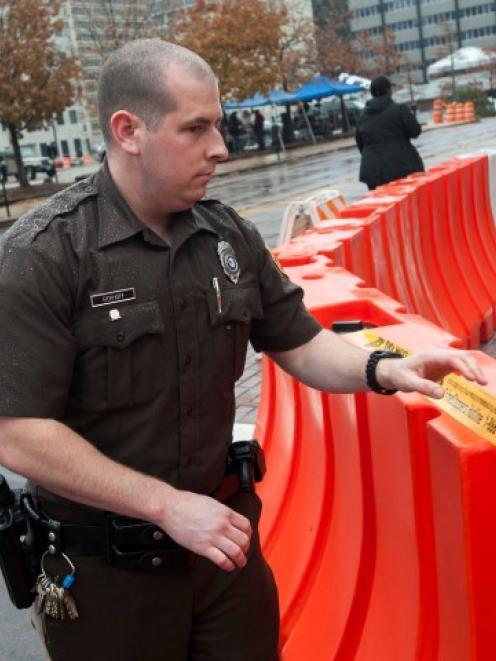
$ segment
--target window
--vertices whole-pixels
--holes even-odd
[[[75,154],[76,156],[81,157],[83,156],[82,143],[81,139],[77,138],[74,139]]]
[[[75,109],[71,109],[70,111],[69,109],[69,122],[72,124],[77,124],[78,121],[77,112]]]
[[[57,116],[57,123],[60,125],[64,125],[64,118],[63,113],[59,113]]]
[[[68,156],[70,155],[69,150],[68,141],[66,140],[61,140],[61,145],[62,155],[64,156]]]

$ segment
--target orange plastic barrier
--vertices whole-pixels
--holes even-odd
[[[466,661],[491,659],[496,652],[496,644],[490,627],[492,594],[496,572],[492,565],[496,533],[486,553],[487,530],[483,524],[494,502],[490,480],[496,461],[496,449],[420,395],[402,395],[386,398],[373,395],[323,395],[300,384],[266,360],[264,390],[258,430],[264,440],[269,470],[259,490],[264,502],[261,532],[264,551],[273,569],[280,589],[282,661],[352,659],[356,661],[412,661],[430,658]],[[395,302],[374,290],[362,287],[359,281],[342,269],[329,268],[322,257],[315,262],[287,268],[290,277],[306,287],[306,302],[323,324],[329,326],[334,320],[356,318],[382,326],[372,330],[394,344],[414,350],[433,345],[459,345],[459,341],[421,318],[403,314]],[[488,372],[492,391],[496,391],[496,363],[483,357],[489,364]],[[467,470],[470,489],[466,494],[461,478]],[[322,301],[330,290],[332,300],[325,305]]]
[[[494,257],[496,249],[496,235],[490,202],[490,195],[488,177],[488,156],[458,159],[457,170],[459,181],[460,200],[465,233],[470,246],[493,296],[496,289],[496,263]]]
[[[460,433],[460,425],[443,416],[430,422],[427,429],[427,443],[432,491],[433,516],[435,532],[435,558],[439,596],[439,659],[490,661],[496,657],[496,640],[494,636],[494,597],[496,586],[496,567],[494,561],[496,550],[496,539],[494,520],[496,454],[494,445],[481,441],[476,434],[466,430]],[[495,361],[485,356],[480,356],[480,360],[493,385],[494,392]]]
[[[448,507],[443,491],[444,483],[427,480],[431,469],[430,424],[437,428],[458,460],[450,435],[455,427],[458,445],[462,438],[478,443],[470,452],[491,467],[496,459],[496,449],[419,395],[399,395],[389,399],[373,395],[324,395],[302,386],[266,360],[264,386],[258,429],[266,449],[269,471],[259,490],[265,505],[261,526],[263,546],[280,588],[282,624],[282,657],[284,661],[351,659],[358,661],[386,661],[426,659],[490,659],[496,644],[485,627],[491,617],[482,613],[490,594],[481,584],[477,600],[470,582],[491,571],[492,556],[487,553],[479,573],[465,553],[462,565],[452,549],[451,564],[457,564],[457,572],[445,579],[440,573],[440,546],[449,549],[444,518],[438,516],[438,509]],[[405,314],[396,302],[368,287],[343,269],[329,267],[325,257],[314,256],[311,262],[286,268],[291,278],[305,287],[305,302],[326,327],[338,319],[362,319],[393,344],[414,350],[433,345],[460,346],[460,341],[421,318]],[[460,487],[449,504],[450,518],[477,524],[487,508],[487,479],[478,485],[478,474],[473,473],[472,492],[465,497]],[[482,618],[472,629],[469,616],[459,631],[480,653],[472,658],[452,635],[450,622],[471,612]],[[496,366],[488,370],[492,389],[496,391]]]
[[[425,316],[461,338],[468,347],[476,347],[491,336],[494,328],[495,263],[489,256],[496,253],[496,237],[491,206],[491,193],[488,178],[489,167],[487,156],[480,156],[467,159],[453,159],[447,163],[379,188],[341,212],[341,218],[356,217],[371,218],[374,213],[380,217],[381,240],[373,242],[368,235],[369,253],[373,267],[359,272],[367,283],[375,286],[401,301],[411,310]],[[352,260],[348,258],[345,262],[346,267],[355,272]]]
[[[447,219],[449,226],[450,249],[453,257],[457,262],[460,275],[463,281],[462,285],[470,294],[477,305],[482,317],[481,334],[481,341],[488,341],[494,333],[494,289],[492,292],[487,277],[487,270],[491,268],[487,261],[483,262],[476,256],[475,243],[479,241],[474,235],[474,218],[464,219],[462,206],[460,202],[460,186],[470,184],[459,180],[463,175],[464,166],[458,161],[446,163],[444,169],[440,170],[443,174],[441,182],[445,189],[445,195],[447,210]],[[484,176],[484,167],[480,169],[478,165],[485,166],[482,160],[471,162],[469,177],[477,179],[471,185],[474,195],[475,203],[481,207],[481,211],[477,214],[478,224],[484,228],[484,235],[494,247],[494,254],[496,254],[496,246],[493,234],[491,212],[486,205],[482,211],[484,195],[488,200],[487,180]]]
[[[458,377],[447,377],[447,396],[438,404],[414,393],[383,397],[374,394],[328,395],[307,388],[264,358],[263,385],[256,432],[264,447],[269,471],[258,489],[265,503],[260,528],[263,549],[274,571],[280,592],[282,661],[494,661],[496,646],[493,628],[496,581],[494,508],[496,493],[496,361],[478,353],[490,385],[477,389]],[[434,346],[476,346],[494,333],[496,298],[496,242],[487,156],[457,158],[379,189],[341,211],[341,219],[325,223],[278,248],[277,253],[289,276],[304,288],[306,305],[328,329],[336,321],[361,320],[367,330],[351,339],[371,349],[381,347],[411,351]],[[401,304],[369,285],[380,282],[384,290],[401,298]],[[419,316],[406,313],[406,306],[429,317],[444,329]]]

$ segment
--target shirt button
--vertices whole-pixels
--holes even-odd
[[[123,332],[121,331],[116,334],[116,338],[118,342],[123,342],[126,338],[126,334]]]
[[[226,330],[230,331],[231,329],[232,331],[232,325],[230,324],[226,324]]]

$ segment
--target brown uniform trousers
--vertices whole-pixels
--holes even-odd
[[[190,572],[155,574],[140,570],[125,570],[109,566],[103,557],[72,557],[76,567],[76,582],[71,589],[80,613],[79,619],[56,621],[39,614],[36,602],[33,608],[33,623],[43,639],[49,658],[53,661],[277,661],[279,619],[277,592],[272,573],[261,553],[258,532],[261,503],[256,495],[239,493],[230,500],[229,506],[248,517],[254,529],[247,566],[232,572],[225,572],[206,559],[198,558]]]

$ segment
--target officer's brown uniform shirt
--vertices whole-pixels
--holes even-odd
[[[231,441],[235,407],[234,384],[243,372],[248,339],[257,350],[281,351],[292,349],[310,340],[321,328],[302,306],[302,291],[279,272],[254,225],[242,219],[231,209],[215,201],[203,201],[174,219],[170,247],[139,221],[120,196],[106,167],[94,176],[67,189],[20,219],[2,239],[0,261],[0,415],[53,418],[69,426],[114,460],[160,478],[177,487],[201,493],[211,493],[224,476],[227,449]],[[230,243],[239,264],[239,281],[235,285],[224,272],[217,251],[220,240]],[[220,302],[212,285],[214,277],[220,284]],[[41,491],[45,504],[50,495]]]

